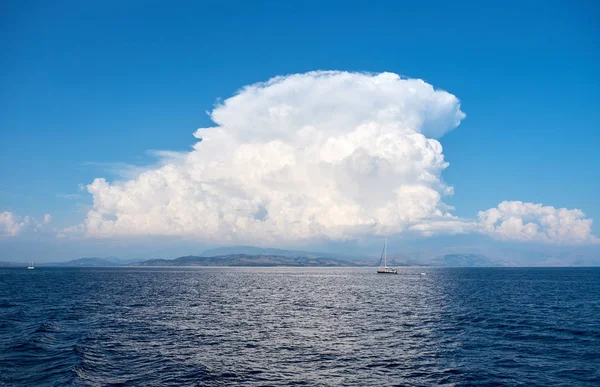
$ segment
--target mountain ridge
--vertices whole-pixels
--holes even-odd
[[[112,256],[106,257],[85,257],[66,261],[43,263],[34,261],[35,267],[115,267],[138,266],[338,266],[379,266],[379,254],[328,253],[249,246],[231,246],[203,250],[202,253],[171,258],[137,259],[124,259]],[[488,251],[483,249],[465,246],[455,246],[446,248],[429,248],[418,250],[396,251],[388,254],[388,265],[393,266],[476,267],[557,267],[600,266],[600,259],[588,254],[576,251],[555,252],[540,250],[501,249]],[[14,267],[27,266],[28,262],[9,262],[0,262],[0,267]]]
[[[270,267],[306,267],[310,266],[323,267],[347,267],[370,266],[370,262],[360,262],[343,260],[326,257],[291,257],[287,256],[262,254],[258,255],[242,254],[227,254],[229,255],[207,256],[185,256],[170,260],[166,259],[153,259],[130,264],[129,266],[247,266]]]

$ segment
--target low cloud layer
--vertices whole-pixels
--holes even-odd
[[[161,166],[143,171],[130,180],[111,183],[99,177],[86,188],[93,195],[94,205],[80,229],[93,238],[129,235],[165,235],[184,236],[222,243],[263,243],[317,239],[347,240],[367,235],[386,235],[407,232],[426,234],[480,232],[502,239],[568,243],[583,243],[591,240],[590,224],[579,210],[568,210],[517,202],[502,202],[498,208],[480,212],[478,220],[461,219],[452,215],[443,198],[454,193],[453,189],[442,181],[441,173],[448,166],[437,138],[458,126],[465,117],[455,96],[416,79],[404,79],[392,73],[371,74],[338,72],[313,72],[274,78],[265,83],[247,86],[215,108],[210,115],[216,126],[198,129],[194,136],[198,139],[191,152],[157,154],[163,157]]]
[[[37,231],[52,220],[49,214],[44,215],[43,220],[38,220],[35,218],[28,216],[21,217],[11,212],[6,211],[1,213],[0,214],[0,237],[13,237],[18,235],[25,231]]]

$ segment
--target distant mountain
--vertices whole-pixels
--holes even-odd
[[[207,256],[186,256],[171,260],[165,259],[153,259],[132,264],[129,266],[261,266],[259,267],[272,266],[307,267],[336,267],[359,266],[372,266],[372,263],[343,260],[325,257],[291,257],[279,255],[270,255],[230,254],[229,255]]]
[[[64,262],[43,263],[33,262],[36,267],[111,267],[126,266],[294,266],[298,267],[315,266],[379,266],[379,252],[368,254],[343,254],[290,250],[249,246],[233,246],[205,250],[202,254],[186,256],[173,259],[129,260],[115,257],[87,257]],[[388,252],[388,265],[397,267],[408,266],[465,267],[522,266],[600,266],[600,259],[595,251],[568,249],[562,251],[546,250],[533,250],[489,248],[488,249],[465,246],[451,246],[447,247],[433,247],[421,250]],[[0,267],[14,267],[27,266],[27,262],[0,262]]]
[[[108,257],[104,258],[94,257],[87,258],[81,258],[64,262],[58,262],[44,263],[36,266],[68,267],[108,267],[123,266],[137,261],[135,260],[126,260],[115,257]]]
[[[201,256],[185,256],[174,259],[153,259],[141,261],[129,261],[114,257],[101,258],[97,257],[82,258],[64,262],[60,262],[40,264],[35,266],[72,267],[107,267],[130,266],[223,266],[294,267],[340,267],[379,266],[379,258],[365,257],[355,259],[328,253],[321,253],[242,246],[236,246],[213,249],[204,251]],[[430,257],[424,257],[404,256],[400,254],[391,254],[388,258],[388,265],[397,267],[408,266],[470,267],[500,266],[497,262],[481,254],[460,254],[456,253]]]
[[[99,258],[93,257],[91,258],[82,258],[69,261],[65,262],[56,262],[44,264],[39,266],[45,266],[68,267],[106,267],[117,266],[119,265],[112,260],[104,258]]]
[[[222,247],[204,250],[200,256],[205,257],[232,255],[240,254],[256,256],[261,255],[289,257],[293,258],[308,257],[332,258],[337,259],[359,259],[363,256],[321,252],[312,252],[280,249],[274,248],[263,248],[251,246],[232,246],[230,247]]]

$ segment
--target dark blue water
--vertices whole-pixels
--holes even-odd
[[[326,268],[56,269],[0,269],[0,384],[5,385],[236,385],[413,385],[418,386],[451,385],[563,386],[600,385],[600,269],[426,269],[428,276],[418,274],[425,269],[402,269],[399,275],[375,275],[374,269]]]

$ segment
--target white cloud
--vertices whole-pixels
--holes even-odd
[[[18,235],[25,230],[30,230],[37,231],[46,224],[50,223],[52,217],[48,214],[44,215],[43,221],[39,221],[33,217],[27,216],[22,217],[10,212],[6,211],[1,213],[0,214],[0,237],[13,237]]]
[[[504,201],[494,208],[479,212],[479,222],[481,231],[499,239],[518,241],[531,241],[562,244],[591,243],[597,243],[599,239],[591,234],[592,219],[586,219],[583,212],[577,209],[555,208],[551,206],[545,206],[541,204],[525,203],[518,201]]]
[[[448,166],[437,138],[458,126],[465,115],[456,96],[436,89],[422,80],[404,79],[392,73],[372,74],[337,72],[313,72],[273,78],[267,82],[247,86],[215,108],[210,115],[216,126],[198,129],[195,134],[199,140],[190,152],[154,152],[162,160],[146,170],[136,170],[131,178],[111,183],[99,177],[86,187],[93,196],[94,204],[83,225],[71,227],[65,233],[82,231],[93,238],[129,235],[168,235],[192,237],[213,242],[230,243],[246,242],[255,244],[313,239],[347,240],[360,236],[415,232],[423,234],[482,232],[508,239],[529,240],[542,231],[527,224],[519,225],[516,219],[497,225],[493,220],[493,210],[479,221],[457,218],[449,212],[453,209],[443,203],[443,197],[453,193],[453,189],[441,180],[441,173]],[[570,231],[561,241],[580,233]],[[549,242],[555,235],[546,230]],[[581,224],[574,221],[568,228]]]
[[[18,235],[22,228],[30,222],[30,218],[26,217],[22,219],[10,212],[5,211],[5,212],[0,213],[0,236],[14,236]]]
[[[425,219],[449,216],[441,198],[453,191],[439,179],[446,166],[439,141],[426,136],[437,137],[457,126],[464,117],[457,98],[420,80],[402,79],[397,75],[388,73],[374,75],[342,72],[313,72],[274,78],[268,82],[248,86],[212,110],[211,117],[218,126],[199,129],[195,135],[200,140],[188,154],[161,153],[170,163],[140,173],[133,180],[111,183],[99,178],[87,187],[94,198],[94,208],[86,218],[86,232],[92,236],[135,235],[186,235],[217,241],[263,241],[314,238],[348,239],[360,234],[401,232],[414,223]]]

